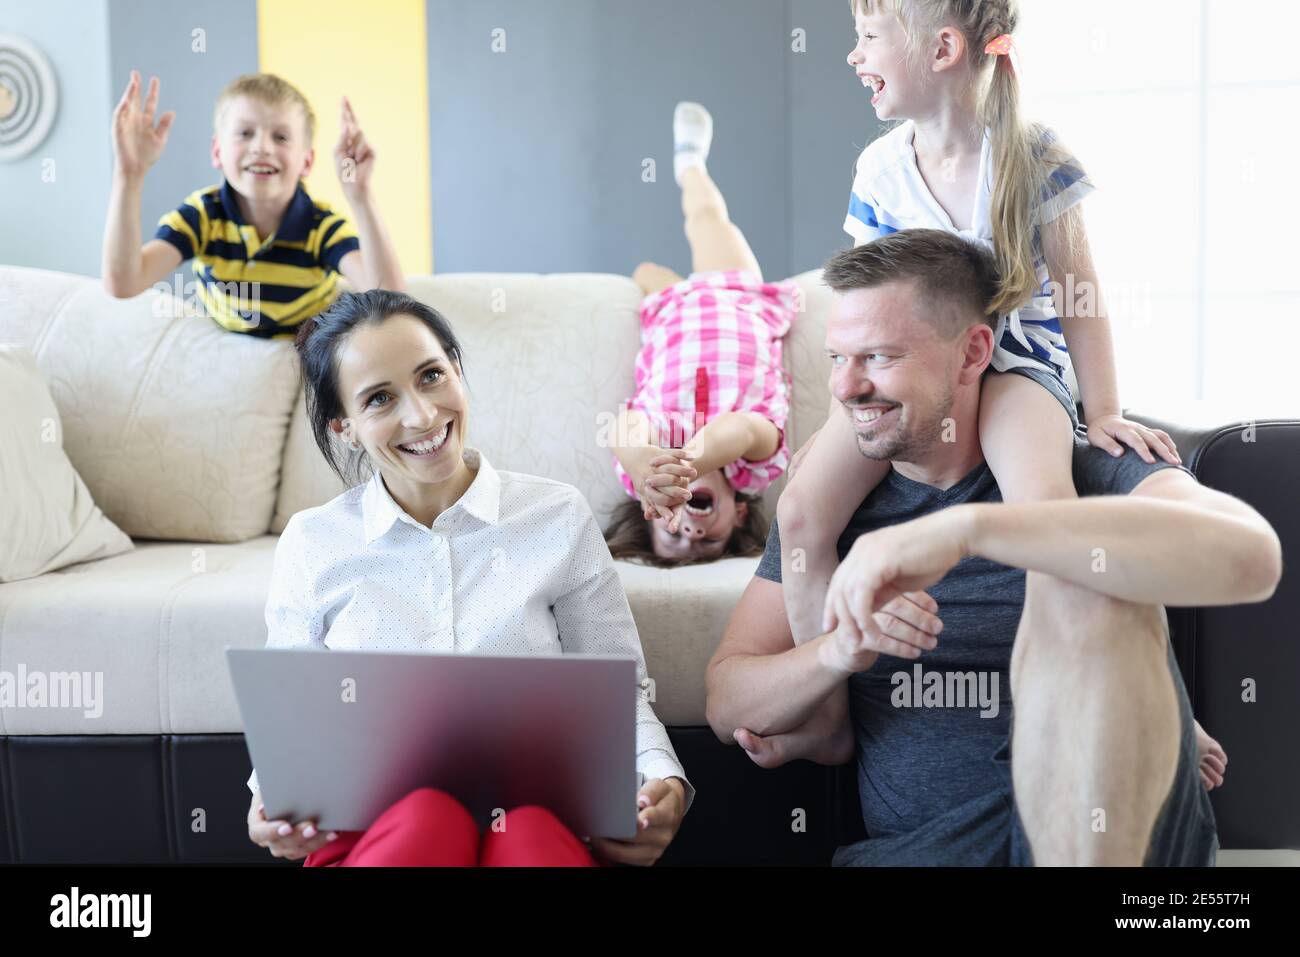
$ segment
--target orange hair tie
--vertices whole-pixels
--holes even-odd
[[[1010,55],[1013,50],[1013,42],[1010,34],[1002,34],[989,41],[984,50],[985,54],[1002,55]]]

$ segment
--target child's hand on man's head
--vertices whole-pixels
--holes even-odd
[[[159,96],[160,82],[156,76],[151,78],[146,96],[140,101],[140,74],[133,70],[128,85],[114,111],[112,121],[113,143],[117,172],[131,176],[143,176],[163,152],[175,115],[174,111],[165,112],[155,125],[154,118]]]
[[[342,97],[340,137],[334,151],[336,169],[344,195],[351,202],[368,197],[370,178],[374,167],[375,153],[361,129],[347,97]]]

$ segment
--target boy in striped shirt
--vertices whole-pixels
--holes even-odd
[[[169,110],[154,123],[160,82],[154,77],[141,104],[139,75],[135,70],[113,117],[115,169],[103,251],[103,283],[110,294],[123,298],[137,295],[168,275],[183,261],[193,259],[201,307],[224,329],[267,338],[292,338],[298,325],[325,309],[337,297],[340,274],[356,289],[382,288],[405,290],[398,259],[369,187],[375,155],[362,133],[346,97],[342,102],[342,131],[333,155],[342,188],[355,217],[356,228],[326,204],[310,197],[301,182],[313,166],[315,116],[308,102],[294,86],[271,74],[240,75],[224,89],[215,104],[211,164],[223,172],[222,183],[192,192],[178,208],[162,216],[153,239],[141,245],[139,232],[141,194],[144,175],[162,153],[175,114]]]

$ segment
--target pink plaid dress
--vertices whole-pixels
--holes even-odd
[[[706,423],[721,413],[732,411],[757,412],[773,423],[782,434],[777,452],[762,461],[737,460],[724,467],[724,475],[735,491],[757,495],[784,472],[791,457],[784,432],[788,411],[789,379],[782,366],[782,337],[788,332],[796,311],[798,288],[793,282],[765,283],[748,271],[699,273],[644,299],[641,308],[642,344],[636,366],[636,392],[626,406],[644,413],[658,434],[650,439],[661,447],[681,448]],[[631,479],[615,459],[615,471],[630,495],[637,497]]]

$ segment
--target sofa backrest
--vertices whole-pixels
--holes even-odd
[[[629,278],[602,274],[457,274],[409,279],[410,293],[447,317],[463,345],[470,396],[470,442],[481,449],[496,467],[567,481],[584,493],[602,524],[626,497],[612,470],[612,452],[597,443],[602,431],[632,392],[639,337],[640,290]],[[796,276],[806,306],[786,340],[785,363],[793,378],[793,399],[788,431],[794,448],[824,422],[828,400],[823,335],[830,294],[820,282],[820,271]],[[323,503],[345,489],[313,442],[301,400],[291,424],[272,532],[279,533],[295,511]],[[769,514],[783,481],[764,497]]]
[[[62,418],[65,451],[101,510],[131,538],[233,543],[266,533],[272,518],[289,418],[299,388],[291,345],[226,333],[209,320],[182,311],[176,299],[152,290],[127,301],[110,298],[95,279],[33,269],[0,267],[0,342],[22,344],[34,354]]]
[[[24,268],[0,267],[0,342],[19,343],[34,352],[63,419],[66,451],[104,513],[133,538],[233,542],[281,530],[294,512],[326,502],[344,490],[310,436],[292,343],[229,334],[204,318],[181,311],[173,297],[151,291],[129,300],[114,300],[91,278]],[[586,495],[602,524],[625,496],[612,471],[612,454],[597,438],[632,391],[639,336],[639,288],[627,277],[599,274],[456,274],[409,279],[410,293],[445,314],[463,344],[471,405],[469,439],[498,467],[570,482]],[[786,340],[785,361],[793,386],[788,438],[796,449],[826,418],[828,363],[821,348],[829,295],[816,271],[796,276],[804,307]],[[783,480],[765,496],[763,510],[770,514]]]

